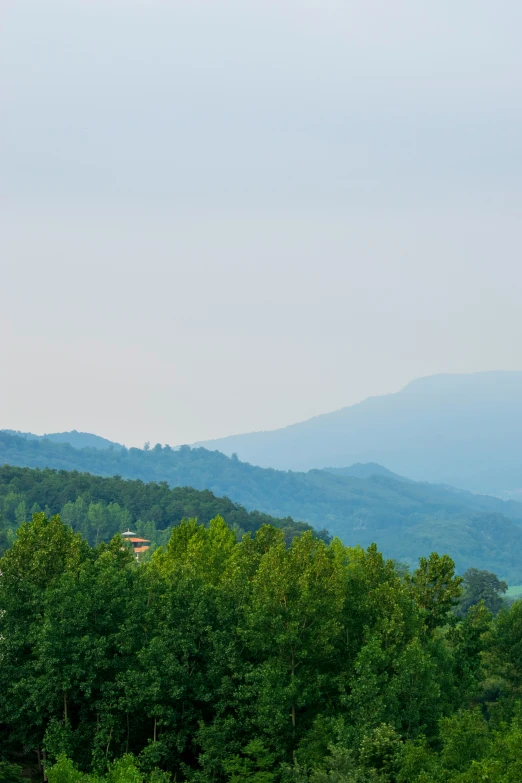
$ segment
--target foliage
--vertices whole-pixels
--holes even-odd
[[[506,593],[508,586],[506,582],[498,579],[496,575],[487,571],[474,568],[470,568],[463,574],[463,591],[460,602],[456,611],[459,616],[464,617],[469,608],[478,604],[482,601],[487,609],[495,615],[506,605],[502,595]]]
[[[171,779],[170,775],[159,769],[155,769],[149,774],[144,773],[140,769],[136,758],[130,754],[126,754],[113,762],[108,764],[104,774],[100,775],[92,774],[87,774],[78,769],[71,759],[62,753],[53,765],[46,770],[49,783],[168,783]]]
[[[28,753],[45,759],[49,783],[166,783],[170,779],[207,783],[472,783],[481,780],[510,783],[521,780],[522,710],[519,703],[522,680],[522,601],[493,616],[482,603],[471,607],[461,620],[451,611],[462,589],[450,558],[432,553],[411,574],[400,571],[373,546],[364,550],[318,539],[308,530],[287,544],[283,531],[266,524],[239,539],[219,516],[204,525],[191,518],[173,528],[168,544],[139,566],[119,536],[92,547],[62,519],[38,514],[20,526],[11,546],[0,560],[0,753],[12,760]]]
[[[21,771],[20,767],[14,764],[4,761],[0,760],[0,783],[22,783],[23,779],[21,775]]]
[[[459,603],[461,578],[454,576],[454,564],[447,554],[440,557],[437,553],[432,553],[429,558],[421,557],[418,569],[414,573],[411,580],[413,590],[418,604],[423,611],[428,628],[432,630],[438,626],[445,625],[448,620],[448,613]]]

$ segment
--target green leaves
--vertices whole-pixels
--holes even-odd
[[[17,532],[17,537],[12,546],[2,558],[2,572],[5,580],[11,584],[17,580],[21,584],[44,590],[51,581],[66,571],[70,571],[89,556],[89,549],[84,539],[62,523],[57,515],[48,520],[42,512],[33,516],[32,522],[24,522]]]
[[[106,772],[102,776],[85,774],[78,769],[71,759],[62,753],[54,764],[46,771],[49,783],[169,783],[171,776],[160,770],[153,770],[149,775],[145,775],[138,767],[136,759],[128,753],[107,766]]]
[[[492,654],[496,666],[512,687],[519,695],[522,689],[522,601],[515,602],[511,608],[500,613],[494,628],[494,642]]]
[[[450,559],[432,554],[410,578],[372,547],[348,549],[337,540],[328,544],[308,532],[286,543],[283,531],[267,526],[239,541],[220,516],[204,526],[191,519],[176,527],[167,546],[139,566],[119,536],[92,549],[60,519],[38,515],[22,525],[14,545],[0,561],[0,738],[7,753],[45,755],[51,783],[164,783],[170,774],[193,783],[281,783],[285,779],[310,783],[464,783],[486,774],[499,783],[512,783],[522,741],[514,698],[522,687],[522,611],[518,603],[494,619],[482,603],[469,609],[461,622],[451,612],[461,588]],[[496,691],[481,689],[485,671],[498,686]],[[500,694],[510,693],[495,705],[488,702]]]
[[[15,764],[11,764],[5,761],[0,760],[0,783],[23,783],[23,778],[21,774],[21,768]]]
[[[450,612],[458,603],[461,591],[462,578],[454,575],[454,563],[448,555],[440,556],[433,552],[428,559],[420,557],[419,568],[414,572],[411,582],[413,594],[418,605],[423,610],[427,628],[431,630],[448,622]]]
[[[498,579],[496,575],[487,571],[470,568],[463,574],[462,591],[461,600],[455,612],[462,618],[470,608],[477,605],[482,601],[487,609],[495,616],[506,605],[501,595],[506,593],[508,586],[506,582]]]
[[[223,766],[227,777],[228,783],[272,783],[276,778],[274,767],[275,756],[267,751],[263,743],[260,739],[252,739],[245,747],[242,752],[225,761]]]

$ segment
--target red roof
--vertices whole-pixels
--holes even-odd
[[[144,538],[134,537],[130,537],[132,538],[127,538],[127,540],[133,543],[150,543],[150,540],[142,539]]]

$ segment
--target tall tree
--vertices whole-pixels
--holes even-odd
[[[474,606],[483,601],[486,608],[495,616],[505,606],[505,602],[502,597],[506,592],[508,588],[507,582],[498,579],[496,575],[485,570],[481,570],[474,568],[470,568],[463,574],[462,591],[462,596],[456,610],[457,616],[464,617],[470,607]]]
[[[419,566],[414,572],[411,581],[412,588],[415,599],[424,613],[426,626],[430,630],[446,624],[449,619],[449,613],[458,603],[461,593],[462,578],[455,575],[455,568],[453,560],[447,555],[440,556],[436,553],[432,553],[429,558],[420,557]]]
[[[82,564],[90,559],[91,553],[87,544],[82,537],[76,534],[57,517],[48,519],[42,513],[34,515],[32,522],[21,525],[13,545],[0,560],[0,634],[1,646],[0,687],[3,697],[0,701],[0,722],[8,725],[10,742],[19,742],[39,752],[51,713],[48,705],[39,699],[38,678],[38,656],[36,649],[46,602],[46,590],[51,589],[65,573],[74,574]]]

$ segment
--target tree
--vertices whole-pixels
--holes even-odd
[[[457,605],[461,592],[462,578],[454,575],[455,568],[453,560],[447,555],[440,556],[436,553],[432,553],[428,559],[421,557],[419,561],[419,566],[414,572],[411,578],[412,592],[419,606],[423,611],[427,628],[431,630],[448,622],[450,611]]]
[[[130,665],[122,636],[127,622],[137,568],[133,557],[119,537],[108,545],[102,545],[93,551],[93,557],[82,563],[75,572],[66,572],[47,589],[38,637],[35,643],[35,691],[39,703],[46,706],[49,716],[49,725],[46,732],[45,744],[49,757],[56,758],[61,752],[72,753],[86,767],[90,764],[93,748],[103,747],[103,764],[115,751],[124,752],[125,720],[117,705],[117,678]]]
[[[486,608],[495,616],[505,605],[502,595],[506,593],[508,586],[506,582],[498,579],[496,575],[485,570],[479,570],[475,568],[471,568],[464,572],[462,586],[463,588],[460,602],[456,608],[456,614],[460,617],[464,617],[469,609],[483,601]]]
[[[252,739],[245,747],[242,752],[225,761],[224,765],[224,769],[228,777],[228,783],[273,783],[277,777],[274,768],[275,756],[267,751],[260,739]]]
[[[448,661],[453,670],[451,681],[444,690],[445,695],[450,698],[451,707],[459,707],[469,704],[478,694],[485,676],[484,669],[483,653],[491,646],[492,615],[482,602],[470,607],[461,622],[449,629],[446,638],[451,650]]]
[[[341,632],[341,618],[344,596],[344,584],[342,571],[325,544],[308,534],[294,539],[288,550],[282,541],[277,541],[263,553],[252,581],[252,597],[245,609],[239,632],[248,647],[252,667],[249,679],[251,698],[256,706],[252,718],[259,729],[269,735],[272,743],[282,751],[285,746],[292,751],[319,711],[335,677],[336,642]]]
[[[0,722],[10,726],[10,742],[18,741],[39,751],[50,715],[48,705],[39,699],[37,642],[40,634],[47,589],[58,582],[63,575],[76,572],[80,565],[91,557],[87,543],[56,517],[48,519],[42,513],[34,515],[32,522],[25,523],[19,528],[16,540],[0,560],[0,641],[0,691],[3,695],[0,705]]]
[[[357,762],[353,751],[341,745],[332,744],[329,749],[329,754],[326,760],[326,769],[314,770],[310,777],[310,783],[384,783],[383,779],[375,769],[368,768]]]
[[[517,695],[521,693],[522,685],[522,601],[517,601],[508,609],[504,609],[499,614],[493,632],[491,655],[494,667],[504,676]]]

